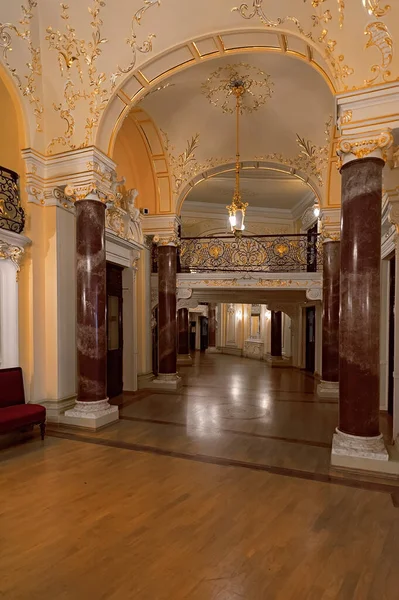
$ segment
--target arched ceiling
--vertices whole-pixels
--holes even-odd
[[[308,64],[283,55],[254,52],[202,63],[168,78],[160,88],[144,97],[139,105],[151,118],[164,135],[164,141],[170,160],[176,195],[199,174],[219,166],[222,172],[196,185],[186,198],[184,210],[188,211],[190,202],[216,203],[224,206],[231,201],[234,184],[234,173],[226,171],[225,165],[234,163],[236,131],[235,114],[223,113],[220,107],[212,104],[204,92],[203,84],[217,71],[229,67],[235,64],[238,72],[244,75],[253,68],[265,74],[261,78],[269,78],[272,96],[254,112],[245,112],[240,119],[240,152],[242,161],[266,161],[276,167],[268,169],[248,168],[242,171],[242,187],[245,199],[252,206],[293,211],[311,191],[303,180],[308,177],[321,188],[325,179],[334,102],[332,94],[325,80]],[[286,165],[292,173],[277,171],[280,164]],[[294,176],[296,171],[301,171],[301,179]]]
[[[241,191],[244,201],[249,203],[248,214],[252,215],[254,208],[261,209],[265,208],[274,211],[288,211],[292,212],[306,200],[312,201],[313,195],[304,181],[292,175],[273,170],[265,169],[259,170],[249,169],[242,172],[241,181]],[[225,206],[230,203],[233,195],[235,178],[234,170],[202,181],[199,185],[195,186],[188,195],[183,205],[182,216],[193,210],[198,210],[199,204],[203,204],[206,211],[206,205],[211,204],[219,208],[222,214],[226,213]]]
[[[318,147],[326,146],[326,124],[334,112],[334,99],[325,81],[311,66],[282,55],[254,53],[223,58],[195,66],[167,79],[160,90],[150,94],[141,101],[140,106],[151,116],[158,127],[168,136],[170,153],[177,155],[183,152],[192,138],[198,134],[198,146],[195,152],[195,158],[199,163],[210,166],[230,161],[235,155],[235,116],[223,113],[220,108],[212,105],[200,87],[216,69],[233,64],[243,64],[237,71],[246,73],[246,64],[256,67],[269,75],[273,85],[271,98],[254,113],[241,115],[241,160],[253,160],[276,154],[292,159],[298,156],[301,150],[297,142],[297,135]]]

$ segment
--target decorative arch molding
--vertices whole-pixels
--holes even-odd
[[[242,161],[242,171],[261,170],[268,170],[281,172],[296,177],[308,185],[311,190],[322,207],[324,198],[317,184],[305,173],[290,166],[275,162],[263,161]],[[211,178],[224,173],[235,171],[235,163],[228,163],[216,167],[205,172],[197,174],[192,180],[187,183],[179,193],[176,202],[176,214],[180,216],[184,202],[190,192],[194,187]]]
[[[96,137],[95,145],[111,157],[118,132],[125,118],[144,96],[162,89],[162,82],[170,76],[202,62],[228,56],[246,53],[277,53],[306,63],[317,71],[328,86],[334,96],[339,90],[339,83],[334,77],[324,59],[318,46],[305,36],[288,30],[275,28],[272,31],[260,27],[251,29],[236,29],[192,39],[176,46],[143,63],[130,77],[126,78],[110,100],[101,118]]]
[[[0,80],[4,85],[12,101],[16,114],[19,128],[18,135],[18,141],[21,150],[24,148],[29,147],[31,142],[28,124],[28,118],[26,106],[22,100],[21,94],[12,78],[6,70],[2,63],[0,61]]]
[[[129,112],[128,117],[133,119],[140,133],[148,153],[148,156],[151,162],[153,178],[156,183],[155,187],[156,191],[156,214],[169,214],[174,212],[172,185],[172,179],[170,174],[168,158],[160,132],[153,120],[145,111],[140,108],[135,108]]]

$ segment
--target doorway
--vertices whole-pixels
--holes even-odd
[[[121,394],[123,390],[123,301],[122,274],[123,268],[113,264],[107,263],[106,277],[107,281],[107,394],[110,399]]]
[[[313,305],[313,307],[306,307],[306,312],[306,371],[313,373],[315,372],[315,361],[316,339],[316,309]]]
[[[393,416],[394,396],[394,369],[395,347],[395,295],[396,273],[396,254],[389,260],[389,339],[388,371],[388,414]]]

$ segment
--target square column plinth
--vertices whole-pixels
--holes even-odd
[[[59,423],[92,430],[96,430],[119,420],[119,410],[117,406],[113,406],[109,404],[108,399],[100,401],[88,402],[77,402],[74,408],[66,411],[59,419]]]

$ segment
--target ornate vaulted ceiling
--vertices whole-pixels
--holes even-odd
[[[30,145],[44,152],[57,152],[95,143],[107,152],[112,146],[114,128],[120,126],[126,111],[144,94],[160,84],[171,72],[225,55],[256,48],[267,54],[289,55],[298,59],[291,68],[293,77],[301,62],[306,62],[321,74],[335,92],[394,82],[399,76],[399,59],[393,50],[399,31],[399,6],[397,2],[390,5],[379,0],[248,0],[245,5],[236,0],[133,0],[129,2],[122,0],[70,0],[69,6],[50,0],[22,0],[24,4],[2,0],[0,29],[3,63],[23,98],[30,136]],[[309,110],[318,112],[316,98]]]

